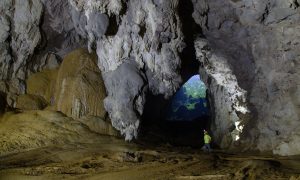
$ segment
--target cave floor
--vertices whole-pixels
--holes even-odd
[[[156,147],[123,142],[122,140],[109,140],[113,137],[104,137],[105,141],[91,144],[67,144],[63,146],[52,146],[30,150],[25,152],[7,155],[0,157],[0,179],[13,179],[11,180],[25,179],[107,179],[111,180],[116,179],[129,180],[140,179],[231,179],[300,179],[300,157],[276,157],[268,155],[240,154],[227,153],[218,151],[209,154],[202,152],[198,149],[194,149],[186,147],[174,147],[168,144],[156,146]]]

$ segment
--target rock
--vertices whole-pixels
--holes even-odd
[[[39,72],[43,70],[51,70],[56,69],[60,66],[61,62],[60,58],[55,54],[53,53],[49,53],[49,52],[45,54],[38,63],[36,61],[32,68],[29,68],[35,72]]]
[[[116,34],[102,38],[97,41],[97,47],[98,63],[103,75],[106,87],[108,92],[108,96],[105,101],[105,107],[110,116],[114,127],[119,130],[125,135],[125,139],[130,140],[137,137],[137,132],[140,124],[139,119],[142,112],[145,101],[145,94],[149,88],[150,93],[157,95],[162,94],[167,98],[171,96],[179,86],[181,82],[181,78],[178,70],[181,64],[179,56],[185,46],[181,29],[181,22],[177,11],[178,1],[146,1],[134,0],[128,2],[125,8],[126,12],[123,16],[122,20],[116,27],[117,30]],[[117,82],[123,84],[118,86]],[[124,89],[123,93],[120,88]]]
[[[41,40],[41,36],[40,32],[39,25],[43,10],[42,3],[38,0],[16,0],[13,4],[15,10],[13,16],[10,17],[13,23],[13,27],[11,35],[12,37],[12,41],[11,45],[13,53],[18,55],[13,64],[13,76],[24,80],[26,71],[26,63],[28,59],[33,53],[36,47]]]
[[[96,57],[95,53],[90,54],[86,49],[79,49],[67,55],[64,60],[59,69],[50,70],[46,70],[30,75],[26,81],[27,87],[27,93],[24,97],[43,97],[50,106],[45,109],[50,110],[56,110],[65,113],[67,116],[75,118],[87,126],[94,132],[107,135],[118,136],[119,134],[112,126],[110,120],[105,120],[106,116],[106,112],[103,106],[103,101],[106,95],[104,84],[102,80],[100,71],[96,63]],[[33,95],[26,95],[31,94]]]
[[[138,117],[142,114],[145,101],[145,92],[147,87],[145,85],[145,77],[141,76],[139,69],[136,68],[135,64],[129,63],[124,63],[119,67],[117,71],[109,72],[104,74],[105,82],[105,86],[108,92],[108,97],[104,101],[105,108],[108,112],[111,120],[112,120],[112,125],[124,135],[126,140],[130,140],[137,136],[137,132],[139,125],[140,121]]]
[[[230,148],[238,143],[244,148],[257,149],[261,151],[273,150],[284,155],[300,153],[297,145],[292,145],[298,138],[300,110],[299,80],[300,76],[299,52],[300,46],[300,23],[299,0],[282,1],[278,0],[269,1],[265,0],[191,0],[187,1],[169,0],[161,1],[133,0],[129,1],[111,0],[71,0],[67,1],[55,0],[0,0],[0,90],[6,94],[7,105],[14,107],[18,95],[25,93],[24,81],[30,73],[57,66],[58,61],[54,60],[52,54],[56,54],[60,57],[80,47],[88,48],[92,52],[95,48],[98,58],[94,53],[84,66],[80,55],[88,52],[75,53],[71,59],[75,59],[74,64],[66,59],[59,71],[55,88],[48,76],[41,76],[51,87],[28,90],[34,94],[39,95],[54,104],[56,109],[77,118],[89,115],[104,117],[105,111],[101,102],[106,94],[102,79],[102,75],[108,96],[105,100],[105,108],[114,127],[129,140],[137,137],[147,93],[155,95],[162,95],[166,98],[171,97],[181,84],[181,72],[187,72],[195,67],[184,67],[186,61],[195,61],[196,52],[200,63],[200,73],[209,88],[211,106],[214,112],[211,127],[215,139],[220,146]],[[208,44],[198,47],[199,39],[196,35]],[[45,59],[36,56],[49,53]],[[182,8],[188,10],[179,14]],[[40,42],[44,43],[39,47]]]
[[[87,50],[83,49],[79,49],[72,52],[65,57],[58,71],[55,89],[55,94],[54,99],[55,109],[64,113],[68,116],[76,118],[80,118],[87,115],[98,116],[104,119],[106,112],[104,108],[103,101],[106,96],[106,92],[104,84],[102,78],[101,73],[97,65],[97,57],[95,53],[90,54]]]
[[[86,116],[79,119],[78,120],[89,127],[90,130],[99,134],[114,136],[119,136],[119,132],[112,126],[111,121],[107,119],[108,120],[103,119],[99,117],[93,116]]]
[[[47,0],[43,0],[44,8],[45,10],[43,18],[43,23],[41,28],[44,33],[45,37],[44,36],[44,41],[46,41],[46,47],[45,47],[47,51],[55,52],[58,56],[62,57],[75,49],[86,46],[87,44],[85,40],[87,35],[85,28],[87,23],[86,16],[81,12],[76,10],[70,5],[69,1],[53,0],[49,1]]]
[[[16,101],[16,108],[24,110],[40,110],[44,109],[47,105],[47,103],[41,96],[31,95],[29,94],[19,95]]]
[[[47,102],[50,105],[54,105],[54,98],[56,81],[58,70],[56,69],[54,70],[45,70],[41,72],[36,73],[29,76],[29,77],[26,81],[27,88],[26,90],[27,94],[30,94],[43,97]]]
[[[229,148],[233,142],[238,140],[243,130],[243,119],[239,118],[239,114],[245,114],[249,112],[246,101],[246,91],[242,89],[239,85],[237,81],[237,77],[233,73],[230,67],[226,58],[222,56],[215,54],[209,50],[211,49],[208,43],[205,39],[199,39],[195,41],[196,56],[202,65],[199,71],[201,77],[204,82],[206,82],[206,86],[208,90],[210,106],[213,112],[214,116],[214,123],[211,124],[211,129],[214,135],[214,142],[217,142],[223,148]]]
[[[8,81],[0,81],[0,91],[4,92],[6,95],[6,99],[7,105],[11,107],[15,107],[16,100],[17,98],[20,94],[24,94],[26,89],[25,82],[22,80],[14,78]]]
[[[9,49],[9,43],[5,40],[7,40],[10,34],[9,32],[10,30],[10,22],[7,16],[0,16],[0,56],[0,79],[6,79],[9,77],[10,63],[12,59],[8,49]],[[6,1],[2,1],[2,3],[4,2]]]
[[[285,155],[300,154],[300,149],[293,139],[298,139],[298,133],[300,125],[299,119],[300,115],[299,102],[299,87],[297,83],[300,77],[300,66],[299,62],[300,52],[300,45],[299,40],[300,36],[299,25],[300,19],[299,8],[295,8],[295,1],[281,1],[277,0],[271,1],[253,1],[253,3],[245,0],[237,1],[224,1],[216,0],[212,1],[200,0],[193,0],[194,9],[193,18],[201,27],[208,43],[212,57],[207,57],[209,62],[213,56],[224,57],[224,58],[218,58],[216,62],[222,63],[222,59],[226,59],[228,65],[235,76],[239,87],[245,90],[247,103],[251,117],[246,121],[242,119],[240,125],[243,129],[240,139],[244,146],[252,149],[256,148],[262,151],[271,150],[278,154]],[[222,97],[218,103],[226,102],[221,99],[225,97],[224,90],[219,89],[214,92],[213,98],[217,98]],[[221,125],[226,122],[226,116],[221,115],[219,121],[217,115],[215,118],[215,124]],[[222,112],[226,106],[220,105],[218,112]],[[205,81],[212,86],[213,80],[209,79]],[[203,64],[199,71],[204,71],[206,64]],[[224,73],[223,69],[221,70],[214,69],[220,74]],[[216,130],[216,137],[223,137]],[[221,134],[227,131],[224,129]]]
[[[114,158],[113,156],[113,158],[121,162],[130,162],[137,163],[142,161],[142,157],[139,152],[122,152],[120,153],[116,153]]]

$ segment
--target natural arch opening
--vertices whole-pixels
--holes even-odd
[[[169,143],[173,145],[197,147],[202,146],[203,142],[202,141],[203,135],[202,133],[204,129],[209,130],[211,117],[210,108],[207,96],[207,89],[204,83],[198,74],[189,78],[171,98],[167,100],[160,96],[148,95],[147,100],[142,118],[142,122],[138,138],[145,142],[165,143]]]

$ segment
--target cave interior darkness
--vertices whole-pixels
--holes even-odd
[[[211,117],[209,104],[206,91],[207,90],[198,73],[190,78],[181,86],[173,96],[166,100],[162,95],[156,95],[148,94],[144,112],[141,118],[142,122],[139,134],[139,138],[143,141],[155,143],[168,143],[177,146],[199,147],[203,145],[203,129],[209,130],[210,121]]]
[[[178,102],[178,95],[182,90],[183,86],[193,78],[198,77],[200,83],[205,86],[200,77],[199,74],[200,63],[196,60],[196,53],[194,45],[194,42],[197,37],[204,37],[201,28],[195,22],[192,16],[192,12],[194,11],[192,2],[190,0],[186,1],[179,1],[178,10],[177,8],[182,24],[182,30],[184,35],[185,47],[180,55],[181,63],[180,73],[182,78],[182,85],[173,96],[166,100],[163,95],[154,95],[149,92],[146,98],[147,99],[141,119],[141,126],[139,132],[139,140],[157,143],[169,143],[176,146],[180,146],[199,147],[203,145],[203,129],[210,131],[210,124],[212,116],[209,104],[207,90],[204,92],[205,96],[202,100],[204,100],[207,106],[204,115],[199,116],[196,118],[188,117],[192,113],[187,113],[185,117],[177,120],[170,120],[170,112],[172,109],[172,103],[177,100]],[[199,109],[195,110],[200,114],[203,113],[203,109]],[[181,106],[182,112],[178,112],[176,113],[188,112]],[[184,98],[188,99],[187,96]]]

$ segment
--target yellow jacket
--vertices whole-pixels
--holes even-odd
[[[211,137],[207,134],[205,134],[204,137],[204,142],[205,144],[209,144],[211,141]]]

